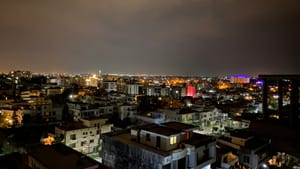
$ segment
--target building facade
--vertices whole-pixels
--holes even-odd
[[[72,148],[77,151],[87,155],[94,155],[98,157],[100,141],[99,143],[100,137],[100,132],[98,128],[99,127],[88,127],[79,122],[76,122],[67,124],[64,125],[59,127],[55,127],[55,135],[61,138],[62,139],[62,143]]]
[[[193,130],[197,128],[196,126],[175,122],[168,122],[160,125],[154,124],[150,124],[137,127],[119,132],[104,134],[103,137],[103,148],[101,153],[103,160],[103,164],[116,169],[141,169],[139,168],[148,169],[191,169],[210,168],[210,165],[216,160],[216,147],[215,149],[216,141],[213,137],[193,133]]]

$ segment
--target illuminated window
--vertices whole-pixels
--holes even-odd
[[[172,136],[171,138],[170,136],[170,144],[173,145],[171,144],[176,144],[176,136]]]

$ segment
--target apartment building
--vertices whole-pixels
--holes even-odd
[[[136,169],[140,168],[147,169],[198,169],[202,168],[209,169],[211,165],[216,159],[216,140],[212,137],[198,134],[193,132],[197,127],[195,126],[177,122],[170,122],[157,125],[159,124],[149,124],[117,132],[104,134],[102,137],[103,141],[103,147],[101,154],[103,160],[103,164],[112,168],[119,169]]]
[[[233,154],[239,157],[239,161],[241,165],[245,168],[249,168],[254,169],[260,168],[262,166],[269,155],[270,149],[271,140],[266,138],[258,137],[249,132],[245,130],[236,130],[229,132],[225,133],[225,135],[217,140],[217,145],[221,146],[222,147],[226,147],[231,149]]]
[[[100,131],[97,127],[88,127],[83,124],[84,123],[78,122],[74,122],[72,123],[64,124],[64,125],[57,127],[55,127],[55,135],[60,137],[62,139],[62,143],[74,149],[75,150],[84,154],[94,156],[92,155],[98,156],[99,149]]]

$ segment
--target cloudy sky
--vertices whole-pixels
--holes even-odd
[[[238,74],[255,75],[263,73],[300,73],[300,21],[300,0],[294,0],[25,0],[1,0],[0,11],[0,71],[7,71],[15,69],[30,70],[36,72],[66,72],[71,73],[96,72],[100,69],[106,73],[127,73],[134,74],[139,73],[160,74],[199,75],[221,75]]]

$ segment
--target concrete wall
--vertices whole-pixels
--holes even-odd
[[[101,153],[102,160],[104,165],[106,165],[115,169],[161,169],[164,157],[162,156],[146,150],[129,144],[125,144],[116,140],[114,140],[110,137],[108,136],[104,136],[103,139],[103,147]]]
[[[55,128],[55,134],[58,135],[63,134],[64,136],[64,138],[63,143],[68,146],[76,150],[85,154],[92,153],[94,153],[94,148],[99,146],[99,142],[100,136],[101,135],[97,134],[97,128],[95,127],[91,127],[93,128],[88,128],[80,129],[76,130],[64,131],[58,128]],[[76,139],[71,139],[71,137],[74,133],[76,135]],[[85,142],[84,146],[83,144],[82,146],[82,142]],[[90,141],[92,140],[93,142]]]

